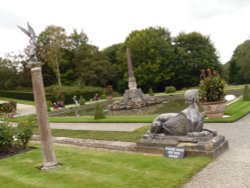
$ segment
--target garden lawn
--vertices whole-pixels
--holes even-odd
[[[115,141],[134,142],[138,142],[142,137],[149,129],[149,126],[145,126],[135,130],[136,131],[131,132],[107,131],[97,131],[77,130],[73,130],[55,129],[51,129],[52,133],[53,136],[58,137],[67,137],[72,138],[89,139],[102,140]],[[39,134],[39,132],[37,128],[33,130],[34,134]]]
[[[132,122],[142,123],[146,122],[150,123],[159,115],[119,115],[117,116],[106,116],[106,118],[102,119],[95,120],[93,116],[89,116],[71,117],[50,117],[49,120],[51,122],[57,123],[64,122],[87,122],[92,123],[90,122],[105,123],[134,123]]]
[[[77,188],[81,187],[92,188],[145,188],[162,187],[166,188],[179,187],[189,180],[192,176],[208,164],[213,159],[205,157],[190,157],[180,160],[167,158],[159,156],[152,156],[140,154],[105,151],[89,149],[62,147],[57,146],[56,149],[56,154],[58,162],[62,163],[62,165],[54,169],[47,171],[42,171],[37,169],[41,164],[42,156],[40,147],[29,152],[0,160],[0,185],[6,188],[11,188],[15,187],[22,188],[36,187],[47,188],[60,188],[64,187],[71,188]]]

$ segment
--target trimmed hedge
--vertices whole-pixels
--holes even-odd
[[[46,100],[55,103],[53,102],[58,102],[57,97],[59,93],[63,93],[65,100],[64,104],[70,104],[74,103],[73,98],[76,95],[79,100],[80,96],[82,96],[85,100],[89,100],[94,98],[95,94],[97,94],[100,96],[104,93],[104,89],[100,87],[84,87],[84,88],[65,86],[52,86],[45,88],[46,94]],[[23,100],[34,101],[34,97],[33,92],[14,91],[4,90],[0,90],[0,97],[4,97]]]

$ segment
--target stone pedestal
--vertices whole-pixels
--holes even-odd
[[[149,105],[156,104],[157,104],[157,100],[156,99],[152,97],[148,97],[143,93],[141,89],[127,89],[129,90],[125,90],[122,101],[118,101],[110,105],[110,109],[114,110],[127,109],[138,109]]]
[[[191,136],[175,136],[159,135],[152,138],[148,137],[144,137],[138,142],[136,147],[136,151],[140,152],[149,153],[160,154],[164,154],[165,147],[181,147],[185,149],[185,156],[209,156],[215,158],[218,156],[227,149],[228,149],[228,142],[229,141],[225,140],[225,137],[221,135],[217,135],[216,133],[209,133],[208,135],[195,137],[195,136],[189,137]]]

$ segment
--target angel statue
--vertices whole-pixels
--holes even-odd
[[[34,30],[29,24],[28,22],[27,25],[28,30],[27,30],[22,27],[18,25],[16,26],[21,30],[27,35],[30,37],[30,42],[29,40],[30,45],[27,48],[27,54],[30,60],[31,61],[35,62],[37,60],[36,53],[36,42],[37,36],[35,34]]]

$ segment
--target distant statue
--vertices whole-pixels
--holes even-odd
[[[78,104],[79,106],[79,103],[77,99],[77,97],[78,96],[74,95],[73,100],[77,106]]]
[[[153,122],[150,130],[149,133],[151,136],[159,134],[170,135],[187,135],[194,132],[199,132],[203,131],[203,116],[199,111],[199,109],[197,105],[198,99],[198,90],[196,89],[192,89],[194,90],[189,90],[185,92],[185,102],[190,105],[185,109],[179,113],[170,113],[162,114],[156,118]]]
[[[36,53],[36,42],[37,36],[35,34],[34,30],[29,24],[28,22],[27,25],[28,30],[24,29],[23,27],[19,26],[17,27],[20,29],[27,35],[30,37],[30,42],[29,40],[30,45],[28,46],[26,50],[27,50],[27,54],[29,57],[31,61],[35,61],[37,60]]]

